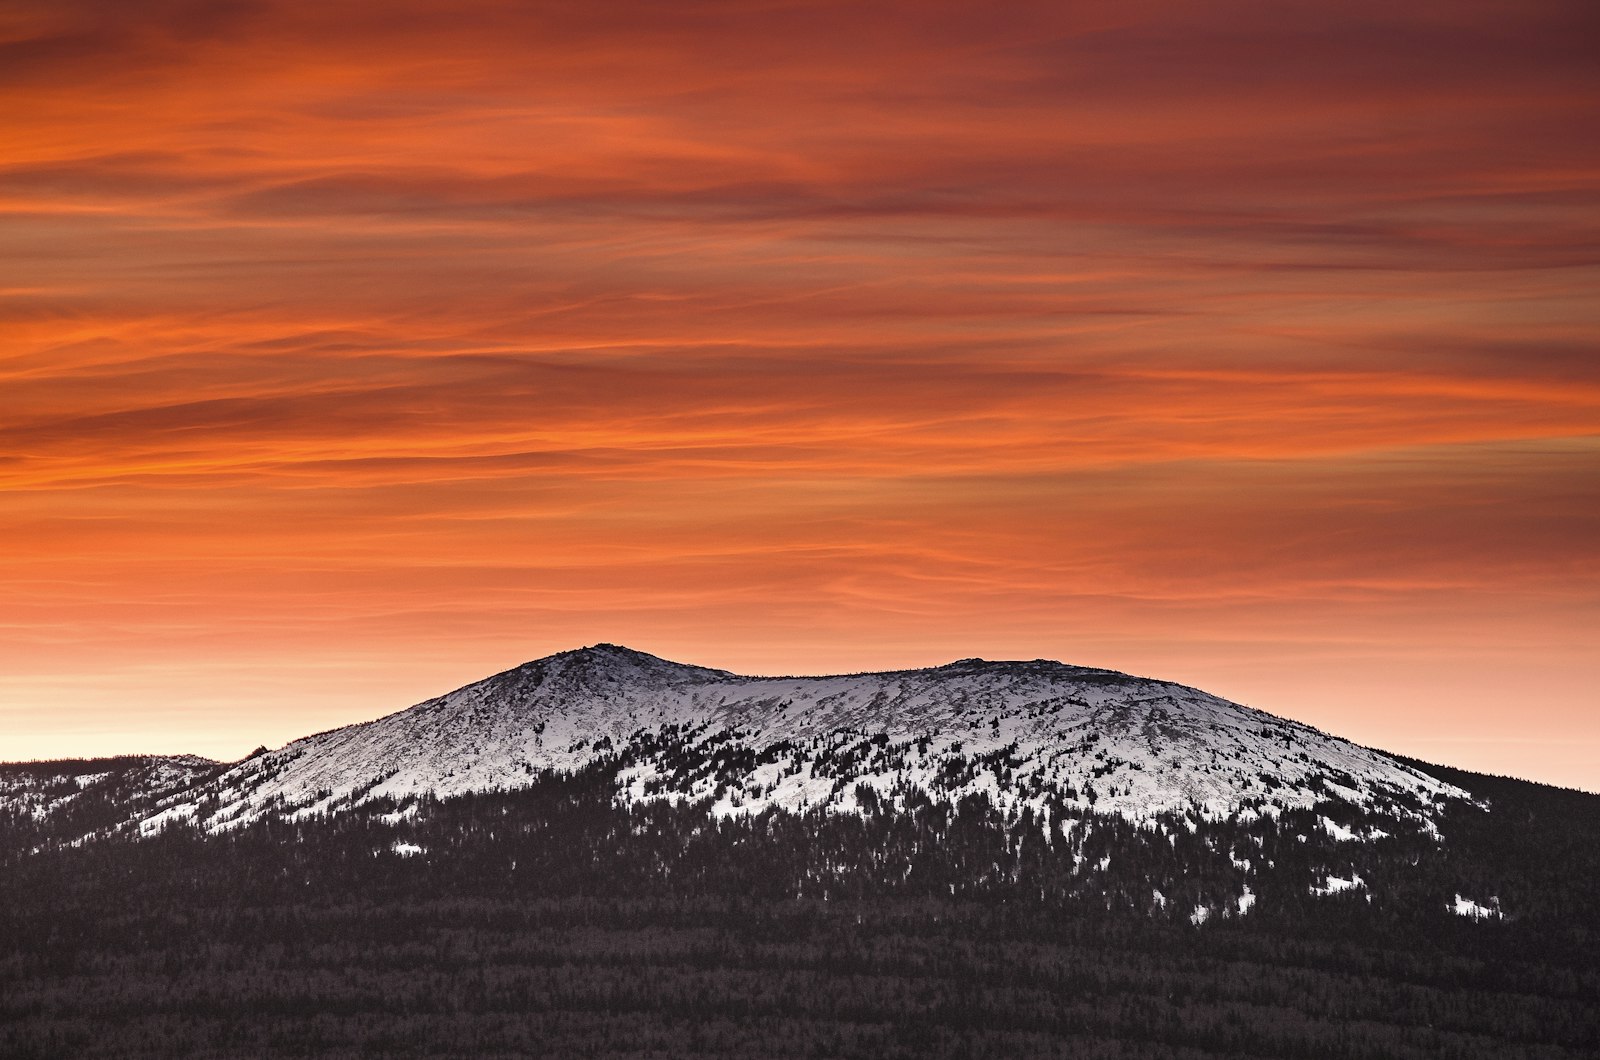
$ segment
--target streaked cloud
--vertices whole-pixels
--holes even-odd
[[[0,17],[0,100],[9,116],[0,182],[0,584],[9,608],[0,626],[0,717],[32,753],[70,753],[93,731],[215,751],[294,734],[271,720],[313,674],[328,703],[313,729],[581,640],[622,640],[707,663],[774,669],[931,664],[951,653],[1054,655],[1190,679],[1404,751],[1443,725],[1464,736],[1499,733],[1516,651],[1550,677],[1525,686],[1548,730],[1596,734],[1589,644],[1600,601],[1595,555],[1600,407],[1600,158],[1596,12],[1581,3],[1282,4],[701,2],[685,4],[164,2],[129,4],[15,2]],[[1498,768],[1595,786],[1600,763],[1542,762],[1532,742]],[[235,712],[201,717],[196,684],[249,681]],[[1354,672],[1388,674],[1386,693]]]

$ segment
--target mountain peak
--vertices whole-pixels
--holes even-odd
[[[630,657],[641,657],[655,659],[659,657],[621,645],[609,642],[600,642],[594,645],[574,650],[576,654],[603,656]]]
[[[666,663],[671,662],[651,654],[608,642],[601,642],[596,644],[553,654],[540,661],[566,660],[585,661],[615,661],[641,663],[645,662]]]
[[[724,672],[677,662],[625,646],[607,642],[556,653],[526,664],[522,669],[535,668],[547,673],[577,673],[584,672],[634,675],[646,678],[653,676],[661,678],[697,674],[719,674]]]

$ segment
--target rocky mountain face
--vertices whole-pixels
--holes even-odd
[[[1140,820],[1175,811],[1215,817],[1305,807],[1329,799],[1410,818],[1425,828],[1432,808],[1466,793],[1375,751],[1178,684],[1049,661],[1001,662],[969,659],[930,669],[824,677],[750,677],[670,661],[604,643],[539,659],[378,720],[309,736],[251,759],[171,799],[140,821],[147,832],[182,819],[209,829],[234,827],[267,817],[334,813],[375,801],[515,789],[550,771],[574,771],[606,758],[620,758],[619,798],[703,802],[715,815],[751,815],[768,809],[854,811],[863,797],[889,806],[915,792],[952,801],[980,793],[1002,810],[1063,808]]]

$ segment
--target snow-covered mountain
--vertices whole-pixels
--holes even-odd
[[[183,792],[215,776],[225,768],[220,763],[193,755],[157,756],[144,755],[97,759],[0,764],[0,835],[24,849],[48,840],[75,839],[150,815],[162,804],[181,800]]]
[[[1259,1055],[1305,1055],[1278,1026],[1322,1028],[1357,980],[1369,986],[1359,1017],[1381,1017],[1397,986],[1432,1002],[1408,1035],[1374,1040],[1361,1056],[1435,1056],[1487,1037],[1466,1015],[1450,1037],[1419,1023],[1452,1011],[1484,955],[1555,954],[1560,963],[1526,973],[1549,997],[1507,984],[1505,1027],[1519,1049],[1534,1022],[1575,1051],[1585,1046],[1581,984],[1600,933],[1600,797],[1395,758],[1180,685],[1054,662],[965,660],[924,670],[828,677],[745,677],[603,645],[538,660],[373,722],[321,733],[230,765],[156,759],[0,765],[0,952],[11,938],[12,1015],[42,1012],[40,1040],[54,1042],[98,974],[107,1011],[145,1013],[183,983],[191,992],[138,1033],[163,1043],[196,1012],[228,1012],[260,982],[283,988],[255,1008],[298,1024],[330,995],[367,1023],[388,1024],[393,1001],[445,1017],[458,1045],[461,1012],[541,1012],[594,954],[596,991],[547,1026],[615,1023],[608,1009],[646,997],[616,979],[616,969],[648,964],[646,979],[684,973],[659,1003],[678,1027],[707,982],[764,981],[760,994],[801,999],[772,1018],[809,1026],[816,992],[832,989],[850,1026],[860,1025],[859,982],[929,1002],[892,1018],[933,1022],[967,1045],[968,993],[1015,987],[996,1019],[1033,1029],[1043,997],[1072,998],[1059,1051],[1076,1054],[1109,996],[1143,1024],[1153,999],[1176,999],[1161,1033],[1232,1056],[1280,977],[1304,990],[1306,1009],[1273,1017]],[[842,949],[859,957],[838,989],[816,985]],[[989,954],[983,975],[951,981],[961,953]],[[426,999],[465,976],[475,990],[431,1009]],[[509,1050],[550,1034],[513,1022]],[[1116,999],[1119,982],[1148,984],[1132,1008]],[[72,1042],[94,1043],[101,1025],[86,1017]],[[1215,972],[1189,986],[1198,958],[1215,959]],[[377,1047],[404,1051],[410,1022]],[[992,1051],[1027,1049],[1029,1028]],[[723,1018],[726,994],[694,1011]],[[60,990],[40,998],[39,976],[54,975]],[[236,1038],[201,1022],[205,1042]],[[79,956],[95,923],[104,939]],[[1037,969],[1006,970],[1031,953]]]
[[[751,677],[666,660],[615,645],[604,644],[542,658],[377,720],[310,736],[240,763],[207,782],[168,798],[140,821],[145,833],[185,819],[213,831],[269,817],[332,813],[377,800],[518,788],[550,770],[576,770],[605,757],[619,758],[618,798],[704,801],[716,814],[748,814],[766,809],[854,811],[862,797],[891,805],[913,789],[953,802],[979,792],[1004,810],[1050,804],[1140,820],[1168,811],[1220,816],[1307,807],[1328,798],[1428,823],[1431,809],[1467,793],[1383,755],[1311,728],[1177,684],[1045,660],[1002,662],[968,659],[929,669],[823,677]]]

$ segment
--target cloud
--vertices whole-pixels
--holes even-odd
[[[110,3],[13,3],[0,18],[0,98],[11,120],[0,178],[0,590],[10,602],[0,658],[74,673],[83,658],[333,658],[347,704],[374,658],[434,652],[464,678],[491,655],[633,636],[707,662],[749,658],[777,668],[945,661],[927,653],[1050,654],[1171,672],[1259,652],[1303,661],[1308,682],[1335,688],[1353,649],[1465,667],[1497,637],[1568,677],[1593,670],[1575,636],[1600,604],[1591,546],[1600,395],[1594,287],[1600,260],[1595,13],[1581,3],[1010,3],[622,3]]]

